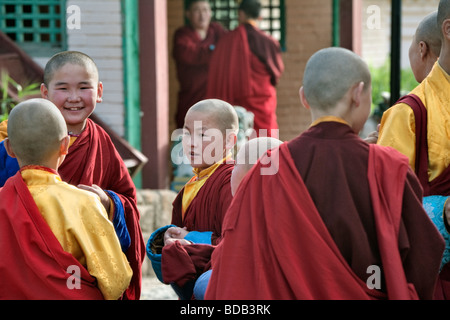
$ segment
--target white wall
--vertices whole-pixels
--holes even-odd
[[[123,73],[122,32],[121,7],[121,0],[67,0],[67,7],[74,5],[80,7],[80,29],[67,30],[67,37],[68,50],[75,50],[84,52],[93,58],[99,69],[99,75],[104,87],[103,102],[97,105],[95,113],[118,134],[124,136],[124,96]]]
[[[363,21],[362,40],[362,57],[370,64],[377,66],[382,65],[389,56],[391,36],[390,37],[391,21],[391,0],[363,0],[362,17]],[[401,61],[402,68],[410,68],[408,53],[412,38],[419,23],[424,17],[438,8],[439,0],[402,0],[402,28]],[[380,28],[370,28],[367,22],[372,13],[368,13],[367,9],[373,5],[380,7]]]

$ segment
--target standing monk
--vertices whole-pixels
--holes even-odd
[[[439,58],[428,75],[413,91],[384,113],[381,123],[378,144],[393,147],[408,157],[410,166],[415,170],[424,190],[424,205],[429,212],[434,211],[439,218],[445,213],[443,222],[449,231],[447,220],[450,216],[450,204],[448,200],[450,193],[450,130],[448,130],[450,118],[450,0],[441,0],[439,5],[436,22],[441,34],[442,45]],[[438,289],[436,297],[450,299],[450,267],[447,263],[441,270]],[[447,230],[442,230],[445,235]]]
[[[211,56],[217,42],[227,32],[219,23],[211,22],[211,8],[208,0],[191,0],[187,2],[186,15],[189,24],[180,28],[175,32],[174,39],[173,56],[176,63],[177,75],[180,86],[176,116],[176,122],[177,128],[183,128],[185,115],[190,107],[205,98],[207,85],[208,69]]]
[[[282,60],[279,42],[257,28],[257,23],[260,18],[261,5],[259,0],[243,0],[239,7],[239,20],[240,26],[221,39],[211,60],[209,75],[207,97],[225,100],[233,105],[241,106],[254,114],[254,128],[258,136],[272,136],[271,130],[278,129],[276,110],[277,105],[276,86],[284,69],[284,64]],[[261,128],[267,130],[267,134],[260,132]]]

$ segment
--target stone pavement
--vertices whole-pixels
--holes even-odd
[[[162,283],[155,277],[144,277],[142,281],[142,287],[141,300],[178,300],[177,296],[171,287]]]

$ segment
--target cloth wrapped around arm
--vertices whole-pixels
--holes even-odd
[[[147,243],[146,250],[147,255],[151,262],[154,271],[157,277],[160,282],[164,283],[162,275],[161,266],[161,262],[162,250],[164,246],[164,233],[171,227],[175,227],[177,226],[172,224],[159,228],[152,233]]]
[[[117,194],[112,191],[104,190],[113,202],[114,206],[114,212],[112,222],[114,226],[115,231],[120,242],[123,253],[129,248],[131,244],[131,240],[129,232],[126,224],[124,207]]]

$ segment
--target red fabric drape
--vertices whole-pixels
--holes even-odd
[[[64,251],[39,211],[26,185],[23,181],[19,171],[14,177],[10,178],[0,192],[0,214],[1,218],[0,227],[0,250],[2,254],[0,261],[0,299],[26,300],[30,299],[43,300],[92,300],[103,299],[103,295],[96,285],[96,281],[80,263],[70,254]],[[73,273],[68,266],[76,266],[81,275],[81,284],[79,289],[69,289],[67,282]]]
[[[83,184],[88,185],[96,184],[104,190],[109,190],[114,192],[119,196],[124,207],[126,224],[131,238],[131,245],[125,253],[133,271],[133,276],[129,287],[124,293],[123,298],[132,300],[140,298],[142,276],[141,271],[142,262],[145,257],[145,246],[139,222],[140,218],[140,214],[137,207],[136,198],[136,189],[125,165],[107,133],[99,126],[89,119],[87,119],[86,128],[70,148],[65,160],[60,167],[58,171],[63,181],[73,185]]]

